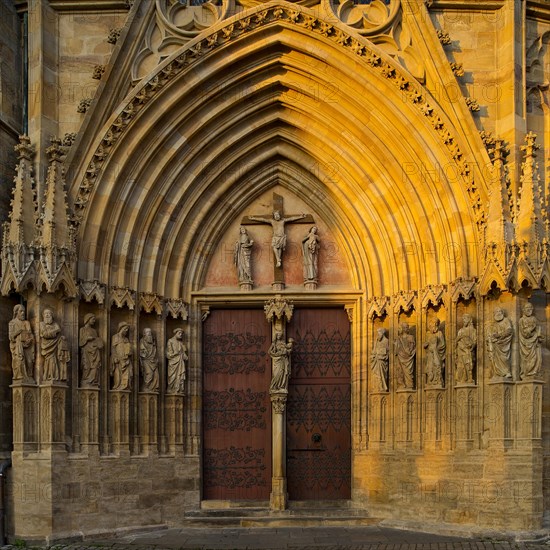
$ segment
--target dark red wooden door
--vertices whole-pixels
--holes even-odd
[[[204,323],[203,336],[203,498],[229,500],[268,500],[271,488],[271,406],[268,391],[271,374],[271,365],[268,353],[270,342],[270,327],[262,310],[213,310]]]
[[[287,407],[287,474],[289,498],[293,500],[330,500],[351,498],[351,395],[350,391],[351,357],[349,320],[343,308],[325,308],[321,309],[296,309],[288,329],[288,337],[295,339],[292,355],[291,374]]]

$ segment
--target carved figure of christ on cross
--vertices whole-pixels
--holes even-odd
[[[271,244],[274,256],[275,282],[283,282],[283,274],[282,267],[283,255],[286,245],[285,225],[288,223],[314,223],[314,218],[310,215],[303,214],[285,216],[283,208],[283,197],[275,193],[273,195],[273,211],[272,216],[261,215],[245,216],[242,220],[241,225],[270,224],[273,229],[273,234]]]

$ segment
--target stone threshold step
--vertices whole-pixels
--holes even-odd
[[[328,515],[318,514],[316,515],[278,515],[250,517],[225,516],[213,517],[192,517],[186,516],[184,520],[184,524],[189,527],[302,527],[325,526],[341,526],[374,525],[379,523],[381,519],[364,516],[349,515],[345,516],[335,517]]]

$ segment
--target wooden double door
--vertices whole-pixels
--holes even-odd
[[[269,394],[271,375],[271,362],[268,352],[271,341],[271,329],[261,309],[218,309],[212,311],[203,326],[203,499],[238,500],[268,500],[271,490],[272,463],[271,404]],[[286,412],[287,484],[290,500],[324,500],[349,499],[351,492],[351,398],[350,385],[351,363],[349,321],[343,308],[296,308],[287,329],[287,337],[295,340],[291,362],[291,374]]]

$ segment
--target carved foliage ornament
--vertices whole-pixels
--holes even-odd
[[[264,306],[264,310],[266,315],[266,319],[270,322],[275,318],[279,320],[286,318],[287,322],[291,320],[293,312],[294,307],[291,302],[281,298],[282,297],[278,296],[268,301]]]
[[[481,206],[481,199],[471,171],[455,139],[446,128],[445,122],[437,113],[425,95],[425,91],[416,80],[412,78],[397,65],[393,72],[383,71],[382,60],[378,52],[373,50],[369,42],[360,37],[342,30],[320,19],[306,8],[292,8],[285,5],[261,9],[236,22],[232,22],[199,40],[192,40],[184,52],[162,65],[153,78],[146,82],[132,94],[130,102],[124,107],[103,138],[89,166],[94,165],[92,177],[86,176],[81,182],[75,202],[75,220],[78,224],[83,216],[97,177],[106,158],[133,118],[159,91],[183,70],[187,68],[200,58],[219,46],[229,41],[277,20],[320,34],[352,52],[363,59],[372,68],[378,71],[404,92],[404,96],[420,109],[440,136],[441,140],[457,163],[458,171],[464,181],[479,229],[484,224],[485,214]]]

